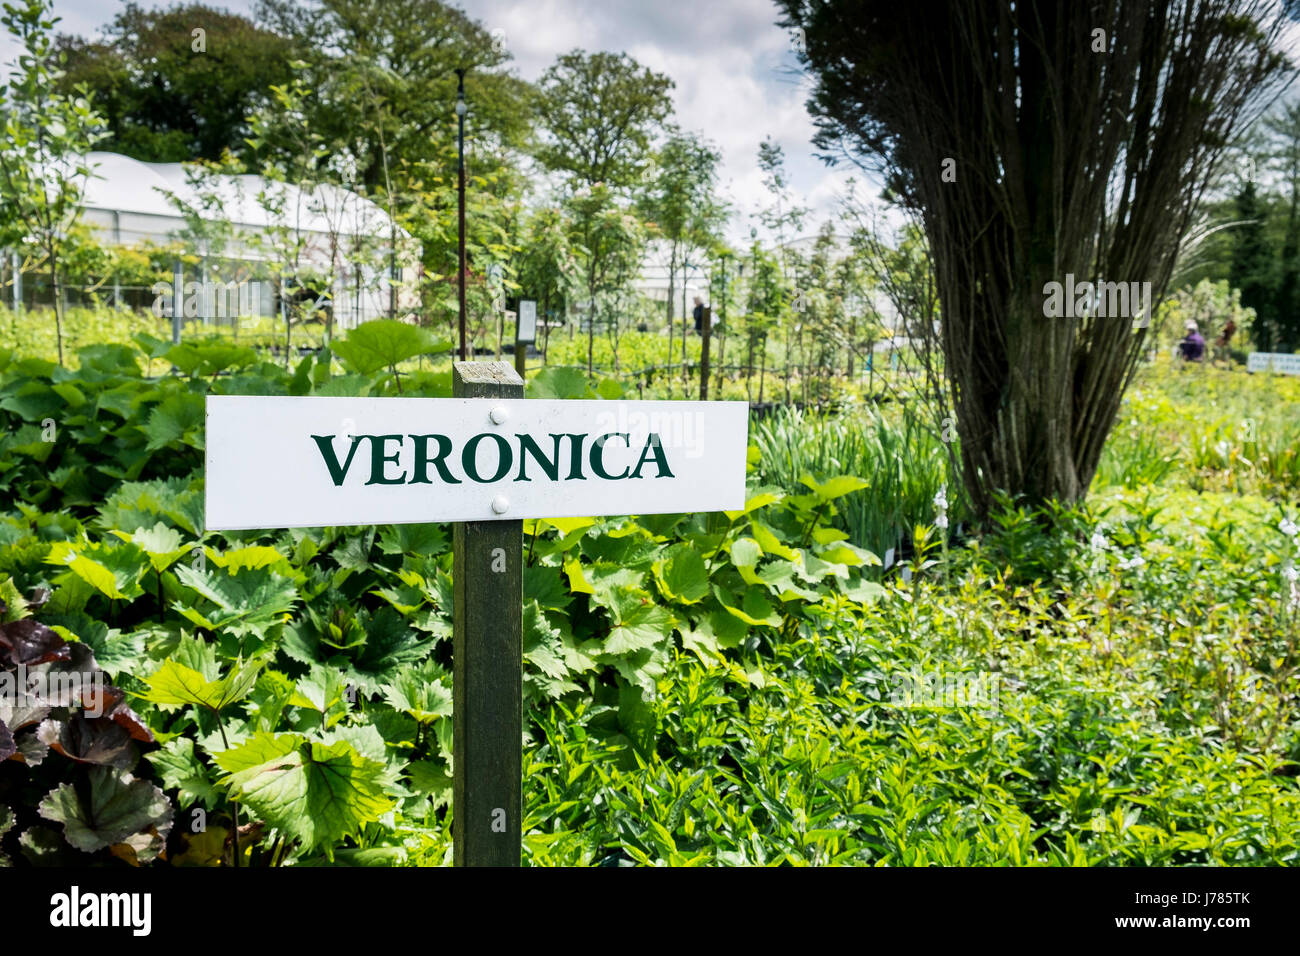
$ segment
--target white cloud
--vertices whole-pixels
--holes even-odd
[[[467,0],[463,9],[489,29],[501,28],[520,77],[535,81],[558,55],[575,48],[621,52],[674,79],[674,121],[686,131],[701,133],[716,144],[723,155],[721,182],[723,195],[734,203],[734,215],[728,234],[732,242],[748,243],[753,213],[769,201],[757,165],[757,147],[768,134],[784,148],[792,189],[801,203],[812,208],[807,231],[812,232],[823,219],[832,216],[848,173],[829,169],[817,158],[811,144],[814,128],[805,107],[809,81],[798,71],[790,36],[776,25],[777,10],[769,0],[711,0],[707,2],[647,3],[642,0]]]

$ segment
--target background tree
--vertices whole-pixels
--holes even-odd
[[[593,369],[596,314],[615,277],[627,274],[626,261],[644,249],[645,228],[624,210],[620,200],[644,175],[650,147],[672,109],[668,94],[674,85],[671,79],[645,68],[625,54],[572,52],[561,55],[540,80],[536,106],[541,138],[535,154],[544,167],[563,176],[570,194],[564,203],[571,222],[571,242],[581,261],[588,313],[588,370]]]
[[[788,308],[791,290],[785,282],[778,257],[766,251],[754,240],[746,265],[746,313],[743,321],[747,347],[746,370],[747,397],[753,400],[752,379],[756,356],[759,364],[759,380],[757,400],[762,402],[765,385],[767,344],[769,333],[778,323]]]
[[[675,86],[670,78],[642,66],[625,53],[588,53],[577,50],[561,55],[540,79],[537,112],[543,137],[535,153],[545,168],[562,173],[575,185],[592,187],[601,182],[614,189],[624,189],[638,180],[647,162],[650,146],[672,109],[668,94]]]
[[[1278,339],[1276,346],[1279,350],[1289,352],[1300,348],[1300,101],[1285,104],[1264,124],[1272,142],[1272,155],[1286,191],[1286,229],[1279,256],[1277,284],[1272,308]]]
[[[511,150],[521,149],[528,141],[532,87],[503,69],[510,55],[486,28],[453,5],[433,0],[316,0],[260,0],[256,9],[259,23],[290,40],[304,65],[303,83],[314,93],[303,105],[307,123],[327,142],[348,144],[356,154],[358,182],[372,191],[385,186],[384,169],[415,168],[423,163],[446,163],[449,146],[454,161],[456,125],[452,108],[457,88],[456,68],[466,68],[466,96],[472,109],[476,172],[485,174]]]
[[[81,197],[92,168],[86,156],[102,133],[104,122],[91,106],[83,87],[70,94],[59,91],[63,57],[54,47],[52,31],[57,21],[47,0],[27,0],[22,4],[5,4],[0,22],[23,47],[6,87],[0,88],[0,109],[6,113],[5,140],[0,146],[0,237],[7,244],[21,244],[38,249],[44,257],[44,267],[50,277],[59,364],[63,365],[63,261],[86,233],[78,229]]]
[[[899,204],[920,219],[930,246],[943,313],[939,336],[961,444],[963,482],[977,514],[987,514],[999,489],[1034,500],[1079,500],[1087,491],[1125,391],[1145,350],[1146,331],[1125,318],[1045,318],[1045,286],[1072,274],[1080,279],[1151,283],[1156,302],[1164,295],[1184,236],[1214,165],[1243,122],[1257,113],[1293,70],[1277,45],[1285,13],[1273,0],[1123,0],[1100,7],[1061,0],[993,0],[980,4],[862,2],[858,0],[778,0],[782,26],[803,30],[802,61],[817,79],[808,105],[819,128],[815,141],[828,157],[876,164]]]
[[[523,241],[519,250],[516,275],[522,297],[537,300],[539,318],[542,322],[542,350],[545,357],[551,325],[550,318],[553,311],[564,308],[570,287],[579,279],[578,263],[570,243],[569,225],[560,206],[545,206],[532,212],[526,222]]]
[[[309,122],[304,104],[313,94],[298,71],[287,85],[273,87],[276,105],[253,115],[250,145],[257,155],[266,157],[258,167],[264,181],[255,199],[267,214],[268,224],[249,238],[262,246],[277,276],[285,325],[285,367],[289,367],[292,326],[313,319],[323,319],[326,346],[332,339],[336,306],[333,297],[348,268],[348,258],[359,253],[348,238],[357,231],[360,212],[352,158],[332,147]],[[227,171],[239,172],[238,165]]]
[[[437,160],[400,165],[394,175],[395,188],[401,200],[396,206],[397,220],[418,240],[423,271],[420,290],[423,310],[429,321],[440,315],[448,324],[448,335],[455,340],[458,309],[458,247],[457,240],[455,146],[449,143],[447,154]],[[466,193],[467,312],[470,342],[480,341],[497,304],[488,276],[498,270],[507,287],[518,281],[515,275],[519,245],[516,235],[521,179],[511,167],[494,167],[483,173],[466,171],[471,184]],[[471,163],[467,141],[467,166]]]
[[[639,268],[645,242],[645,231],[639,221],[620,207],[611,188],[602,183],[576,191],[565,204],[571,225],[570,240],[579,259],[587,302],[588,336],[588,374],[594,370],[594,336],[598,322],[611,320],[604,301]]]
[[[721,155],[713,144],[700,136],[674,131],[658,151],[654,172],[638,202],[642,215],[652,222],[669,247],[666,316],[669,328],[669,362],[672,355],[674,300],[677,272],[690,251],[708,247],[726,216],[726,209],[714,198]],[[683,309],[683,363],[685,359],[685,337],[687,314]]]
[[[778,259],[783,275],[788,276],[791,252],[787,244],[787,236],[794,237],[799,235],[808,212],[807,208],[798,204],[790,190],[788,175],[785,168],[784,150],[768,135],[760,145],[758,151],[758,167],[763,175],[763,184],[770,197],[769,205],[759,211],[755,216],[767,230],[776,237]]]
[[[66,73],[59,81],[59,91],[69,96],[81,85],[90,91],[107,124],[107,135],[100,148],[152,163],[219,159],[225,149],[245,157],[249,114],[269,103],[271,86],[288,81],[293,41],[259,27],[245,17],[199,3],[177,4],[165,9],[146,9],[129,1],[104,28],[102,41],[64,35],[57,39],[58,49],[67,55]]]
[[[1255,311],[1255,317],[1250,330],[1256,344],[1262,351],[1272,351],[1278,338],[1274,309],[1276,264],[1266,236],[1263,207],[1259,200],[1255,181],[1247,178],[1236,198],[1236,215],[1239,223],[1233,231],[1233,250],[1229,276],[1231,284],[1241,291],[1242,305]]]

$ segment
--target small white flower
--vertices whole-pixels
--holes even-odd
[[[1125,559],[1121,559],[1118,564],[1119,570],[1134,570],[1144,565],[1145,561],[1140,555],[1136,555],[1131,558]]]
[[[934,523],[935,527],[941,530],[946,530],[949,526],[949,521],[946,515],[941,513],[936,518]]]
[[[1288,537],[1295,538],[1300,534],[1300,527],[1293,521],[1289,518],[1284,518],[1279,525],[1279,530]]]
[[[1300,571],[1293,565],[1288,565],[1282,569],[1282,577],[1288,582],[1293,585],[1300,579]]]
[[[1221,441],[1216,444],[1215,449],[1218,454],[1222,457],[1228,457],[1230,449],[1230,444],[1226,441]]]
[[[1100,551],[1105,551],[1108,547],[1108,542],[1104,534],[1099,531],[1095,531],[1092,536],[1090,541],[1090,545],[1093,550]]]
[[[934,497],[933,501],[935,508],[942,512],[947,512],[948,504],[946,483]]]

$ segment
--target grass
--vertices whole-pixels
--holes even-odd
[[[751,427],[751,440],[760,450],[759,479],[794,493],[804,490],[800,480],[808,474],[821,481],[836,474],[866,477],[870,485],[845,497],[838,505],[841,525],[853,542],[882,556],[891,550],[900,551],[910,542],[911,529],[918,523],[930,523],[935,515],[934,497],[945,484],[949,484],[947,450],[939,438],[913,411],[871,404],[832,417],[785,407]]]
[[[1294,499],[1300,487],[1300,377],[1246,373],[1241,368],[1181,367],[1166,359],[1145,370],[1127,397],[1106,447],[1093,487],[1146,487],[1167,481],[1197,491],[1221,490]]]

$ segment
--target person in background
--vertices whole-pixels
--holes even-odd
[[[702,298],[699,296],[695,296],[693,314],[695,330],[697,334],[702,334],[703,328],[704,307]]]
[[[1206,345],[1204,338],[1200,335],[1197,324],[1194,320],[1188,319],[1185,324],[1186,336],[1179,342],[1179,349],[1182,358],[1187,361],[1201,361],[1204,357]]]
[[[1214,357],[1216,361],[1221,359],[1226,361],[1230,359],[1229,344],[1236,330],[1236,325],[1234,320],[1229,318],[1220,335],[1214,342]]]

